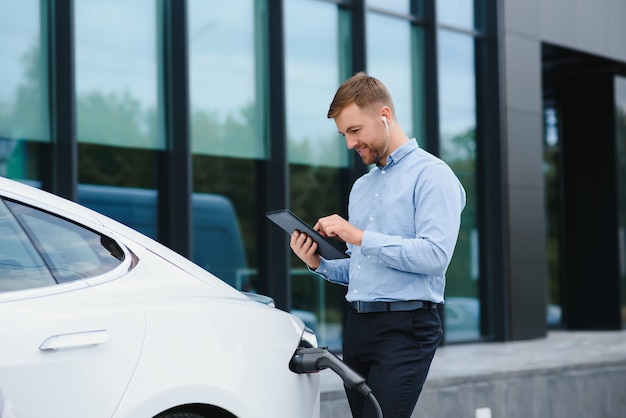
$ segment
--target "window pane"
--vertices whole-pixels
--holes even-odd
[[[334,122],[325,118],[339,82],[338,11],[336,6],[310,0],[293,0],[285,3],[286,99],[286,112],[288,143],[288,157],[290,162],[320,166],[346,167],[348,162],[345,142],[338,134]]]
[[[238,289],[254,291],[257,287],[257,225],[259,196],[256,172],[260,160],[266,158],[266,148],[263,125],[263,91],[261,56],[264,50],[262,32],[264,15],[261,2],[250,0],[239,1],[237,7],[216,6],[216,2],[189,0],[188,5],[188,24],[193,186],[193,261]]]
[[[474,29],[475,25],[474,12],[474,0],[436,0],[436,14],[438,23],[456,26],[467,29]]]
[[[260,114],[261,107],[257,97],[256,73],[255,54],[255,4],[253,0],[239,0],[236,7],[216,6],[215,2],[209,2],[201,0],[189,0],[188,5],[191,121],[192,153],[197,154],[225,156],[248,158],[265,158],[266,152]],[[263,38],[258,37],[258,43]]]
[[[548,316],[551,312],[558,312],[561,306],[560,289],[560,245],[560,225],[564,222],[561,218],[562,210],[559,206],[560,202],[560,174],[563,170],[560,166],[561,157],[561,147],[559,135],[560,115],[554,104],[548,101],[544,106],[544,173],[546,216],[546,257],[547,267],[546,271],[547,279]],[[555,321],[549,321],[548,326],[554,327],[559,325],[560,319],[555,315]]]
[[[123,259],[123,253],[113,240],[66,220],[24,205],[13,202],[7,201],[7,205],[18,220],[45,261],[49,270],[54,274],[56,281],[60,283],[76,280],[85,279],[106,273],[120,264]]]
[[[423,107],[423,74],[422,59],[423,55],[422,36],[422,29],[418,27],[412,28],[408,22],[403,24],[402,20],[373,13],[367,13],[367,66],[369,74],[381,80],[388,88],[393,98],[397,117],[399,123],[409,137],[416,137],[420,145],[424,146]]]
[[[453,258],[447,272],[446,303],[446,321],[447,337],[449,341],[477,338],[480,334],[479,329],[479,312],[478,285],[479,275],[478,238],[476,214],[477,209],[476,178],[476,114],[475,89],[474,38],[440,29],[438,33],[439,100],[441,157],[451,166],[462,183],[467,193],[467,203],[462,215],[461,229]]]
[[[156,2],[152,0],[138,0],[130,2],[122,0],[83,0],[75,2],[76,93],[78,152],[78,202],[145,233],[156,240],[156,213],[157,151],[164,149],[164,141],[157,120],[158,113],[156,36]]]
[[[458,34],[449,31],[441,30],[438,33],[439,79],[440,125],[442,153],[446,156],[464,158],[469,157],[473,158],[474,152],[473,140],[464,143],[453,138],[470,131],[473,138],[476,122],[474,51],[474,38]]]
[[[209,156],[197,154],[193,156],[193,222],[194,248],[193,261],[231,285],[243,290],[255,290],[257,286],[256,280],[258,229],[256,222],[258,211],[258,195],[257,176],[253,175],[257,170],[257,160]]]
[[[47,94],[47,64],[45,58],[46,49],[42,44],[40,22],[40,2],[36,0],[28,0],[17,2],[9,0],[0,0],[0,64],[2,68],[2,77],[0,77],[0,137],[23,140],[49,141]]]
[[[80,142],[149,149],[164,149],[164,142],[157,125],[157,105],[156,2],[152,0],[82,0],[75,3],[75,19],[77,135]]]
[[[344,168],[348,167],[348,150],[333,121],[326,118],[329,106],[343,76],[345,54],[349,53],[338,46],[346,47],[350,44],[341,42],[345,33],[345,22],[336,5],[312,0],[289,0],[285,5],[286,78],[288,151],[290,164],[289,169],[290,209],[307,222],[314,224],[317,219],[328,214],[345,212],[346,208],[340,204],[341,180]],[[316,331],[320,344],[341,351],[343,301],[345,294],[345,287],[327,282],[320,277],[308,271],[302,261],[292,254],[291,259],[291,289],[292,305],[297,315]]]
[[[47,50],[45,40],[45,31],[42,27],[40,0],[26,0],[17,2],[9,0],[0,0],[0,65],[2,72],[0,79],[0,176],[21,179],[40,180],[41,156],[45,154],[50,137],[49,132],[48,103]]]
[[[0,292],[48,286],[56,284],[55,280],[22,228],[5,205],[4,201],[0,200]]]
[[[158,239],[156,210],[157,200],[157,194],[156,190],[144,188],[114,186],[87,184],[78,184],[78,201],[83,205],[118,221],[154,239]]]
[[[314,319],[306,323],[316,332],[320,345],[327,346],[332,350],[340,351],[342,340],[342,310],[346,287],[328,282],[319,276],[310,272],[299,258],[292,254],[291,261],[291,275],[292,305],[294,309],[298,311],[301,319],[305,320],[307,315]],[[308,165],[293,164],[289,165],[290,188],[290,209],[308,223],[313,226],[319,218],[330,214],[344,212],[347,208],[339,206],[339,198],[341,190],[341,170],[330,167],[313,167]],[[338,248],[345,250],[345,245],[337,241]]]

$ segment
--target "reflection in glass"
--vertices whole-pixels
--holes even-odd
[[[622,324],[626,328],[626,77],[617,76],[615,80],[616,127],[616,150],[618,182],[618,233],[620,257],[619,261],[621,282],[621,293],[620,298],[621,302]]]
[[[258,266],[257,243],[258,191],[257,177],[253,174],[257,169],[257,161],[243,158],[232,158],[194,154],[192,158],[193,174],[194,199],[221,199],[222,205],[231,205],[225,212],[228,216],[223,218],[224,225],[222,229],[227,235],[220,251],[227,247],[235,248],[228,256],[216,259],[206,253],[221,243],[208,233],[204,218],[208,215],[206,206],[203,214],[201,202],[194,203],[193,227],[194,231],[194,248],[193,261],[240,289],[252,291],[257,287],[256,267]],[[230,227],[233,218],[239,224]]]
[[[469,158],[474,159],[475,143],[473,138],[476,122],[475,88],[474,41],[472,37],[443,30],[439,30],[438,35],[439,101],[440,126],[442,154],[449,158]],[[467,135],[472,138],[464,141],[458,139],[459,135]]]
[[[339,58],[349,51],[339,50],[338,45],[348,46],[339,42],[339,25],[343,23],[336,5],[310,0],[295,0],[285,2],[285,52],[288,150],[289,166],[290,208],[305,221],[314,224],[318,218],[333,213],[344,213],[346,208],[340,206],[341,173],[348,165],[348,152],[343,138],[338,135],[334,122],[326,118],[327,111],[338,86],[345,77],[341,73],[343,66]],[[292,306],[306,323],[316,331],[320,344],[341,351],[343,301],[345,294],[345,287],[329,283],[308,271],[302,261],[292,254],[291,261],[291,272]]]
[[[123,253],[114,241],[93,231],[67,220],[19,203],[6,201],[7,206],[21,225],[23,230],[35,245],[37,250],[44,260],[49,270],[54,276],[58,283],[91,278],[105,273],[117,267],[123,259]]]
[[[457,307],[459,312],[464,313],[464,322],[455,329],[447,328],[447,341],[472,339],[480,337],[478,287],[479,273],[478,238],[476,213],[477,209],[476,178],[476,114],[475,89],[474,38],[467,36],[441,30],[438,33],[438,63],[440,131],[440,144],[441,156],[452,168],[462,183],[467,193],[467,204],[462,215],[461,229],[453,258],[447,272],[446,303],[448,309]]]
[[[326,118],[328,109],[339,83],[338,58],[338,12],[335,6],[309,0],[294,0],[285,3],[286,108],[286,114],[288,141],[288,157],[290,162],[322,166],[343,167],[347,166],[347,152],[344,141],[338,134],[334,123]]]
[[[309,271],[300,259],[292,254],[291,261],[291,272],[292,305],[294,309],[300,311],[299,316],[303,318],[310,316],[307,326],[313,325],[321,345],[327,346],[333,350],[340,351],[342,339],[342,308],[346,290],[344,286],[330,283]],[[343,208],[339,206],[338,198],[341,191],[340,170],[332,167],[316,167],[308,165],[290,164],[289,168],[290,188],[290,208],[304,220],[313,226],[320,217],[334,213],[341,213]],[[337,243],[341,249],[341,244]]]
[[[190,95],[192,136],[192,153],[197,154],[227,156],[243,158],[264,158],[266,149],[263,139],[263,131],[259,115],[260,104],[256,96],[255,33],[255,9],[253,0],[238,1],[237,7],[215,7],[215,3],[198,0],[190,0],[188,4],[188,24]]]
[[[149,0],[128,1],[118,0],[82,0],[75,3],[76,109],[78,152],[78,201],[157,239],[156,185],[157,181],[157,150],[164,149],[164,141],[157,122],[158,94],[156,44],[156,2]]]
[[[436,0],[436,14],[438,23],[443,24],[451,25],[471,30],[475,28],[474,17],[474,0]]]
[[[257,61],[255,32],[261,26],[262,13],[257,13],[253,0],[239,1],[237,7],[215,7],[214,1],[190,0],[188,4],[188,28],[191,138],[194,203],[193,230],[194,240],[192,260],[236,288],[252,291],[257,287],[257,250],[258,186],[257,181],[258,161],[266,157],[263,124],[263,97],[257,95],[264,88],[256,83],[263,78],[255,69],[262,67]],[[222,228],[212,228],[211,224],[218,218]]]
[[[164,149],[164,143],[157,126],[157,68],[156,45],[156,2],[149,0],[138,0],[130,2],[122,0],[83,0],[75,3],[75,16],[77,137],[79,142],[115,146],[154,149]]]
[[[40,0],[26,0],[18,2],[7,0],[0,0],[0,65],[2,72],[0,79],[0,176],[22,179],[39,179],[40,156],[45,151],[46,145],[41,143],[50,141],[48,111],[48,84],[46,54],[44,31],[41,27],[40,8]]]
[[[546,240],[547,284],[548,290],[547,294],[548,326],[555,327],[560,325],[560,315],[551,317],[551,312],[555,312],[560,309],[560,277],[561,273],[560,268],[560,238],[561,234],[560,227],[563,221],[561,217],[562,211],[560,207],[560,174],[562,170],[559,163],[562,157],[559,130],[559,113],[553,104],[547,104],[544,109],[544,171],[546,218]]]
[[[424,98],[423,89],[423,67],[422,63],[423,51],[422,37],[423,29],[419,27],[413,27],[407,22],[403,24],[402,20],[369,12],[367,16],[367,62],[368,74],[381,80],[388,88],[393,98],[395,107],[397,120],[409,137],[416,137],[420,145],[424,146],[423,102]]]
[[[0,200],[0,292],[10,291],[55,285],[56,281],[39,254],[34,247],[32,242],[26,234],[24,228],[17,221],[3,200]]]

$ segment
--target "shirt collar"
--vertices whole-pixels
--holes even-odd
[[[412,138],[390,154],[387,158],[387,162],[386,166],[382,166],[377,163],[377,167],[380,169],[388,169],[392,165],[398,163],[409,154],[419,147],[419,146],[415,138]]]

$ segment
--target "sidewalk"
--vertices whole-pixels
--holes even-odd
[[[500,343],[491,342],[450,345],[438,348],[420,401],[413,416],[457,418],[494,417],[554,418],[558,417],[609,418],[626,416],[626,331],[550,331],[546,338],[531,340]],[[350,417],[341,380],[330,369],[321,373],[321,418]],[[446,406],[450,413],[442,412],[442,401]],[[514,414],[511,409],[521,411]]]

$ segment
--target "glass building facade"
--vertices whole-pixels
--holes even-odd
[[[97,209],[168,245],[239,289],[271,295],[279,308],[294,311],[315,328],[323,345],[340,348],[345,288],[327,283],[309,271],[290,251],[287,236],[268,222],[263,213],[286,206],[310,223],[331,212],[345,215],[350,184],[367,169],[345,146],[332,121],[325,114],[339,83],[361,69],[385,82],[393,95],[400,125],[425,148],[448,162],[464,185],[468,196],[457,247],[447,275],[445,314],[446,342],[507,339],[507,303],[500,297],[507,289],[499,246],[504,242],[501,185],[498,173],[499,114],[498,65],[496,0],[237,0],[235,4],[208,0],[29,0],[0,2],[0,175],[27,182]],[[209,229],[207,219],[212,217],[217,200],[228,207],[235,222],[221,221],[224,228]],[[623,120],[624,78],[616,80],[617,112]],[[618,140],[620,181],[623,185],[623,130],[620,126]]]

